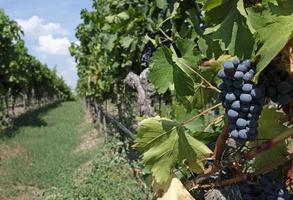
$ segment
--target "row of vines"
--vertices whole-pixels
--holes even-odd
[[[153,180],[153,186],[158,198],[171,199],[292,199],[289,193],[293,185],[292,147],[293,81],[292,77],[293,69],[293,3],[287,0],[134,0],[94,0],[92,11],[82,10],[81,17],[83,21],[77,28],[76,35],[80,42],[72,44],[70,49],[78,64],[78,73],[79,79],[77,89],[79,95],[94,98],[100,105],[109,100],[116,103],[120,121],[132,116],[131,124],[126,124],[137,131],[134,149],[141,153],[143,161]]]
[[[3,10],[0,10],[0,123],[0,129],[4,128],[8,125],[9,117],[7,113],[10,107],[14,108],[17,99],[23,99],[27,108],[33,103],[40,102],[44,100],[71,99],[71,90],[65,83],[63,79],[57,76],[56,70],[50,70],[47,65],[43,64],[33,56],[29,54],[22,37],[23,33],[20,27],[17,23],[8,17]]]

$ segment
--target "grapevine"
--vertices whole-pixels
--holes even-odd
[[[227,0],[193,1],[189,0],[171,1],[109,1],[99,0],[93,2],[93,11],[81,11],[82,22],[77,29],[76,35],[81,44],[71,44],[71,52],[78,64],[78,94],[92,99],[101,106],[110,101],[116,104],[118,119],[137,128],[133,148],[139,152],[150,176],[154,182],[162,186],[171,181],[174,176],[179,178],[189,192],[211,194],[207,191],[216,187],[219,191],[225,187],[233,187],[245,200],[248,193],[244,188],[253,179],[257,179],[256,184],[262,183],[268,173],[274,172],[286,174],[287,166],[292,164],[292,153],[288,149],[292,148],[292,97],[293,89],[292,68],[293,64],[292,45],[293,22],[292,5],[289,0],[259,1]],[[284,175],[269,180],[277,184],[270,194],[265,189],[265,184],[260,184],[261,193],[273,199],[291,199],[290,195],[283,184],[285,180]],[[155,111],[145,115],[140,111],[149,106]],[[134,86],[129,94],[125,83]],[[146,97],[150,98],[147,105],[140,101]]]

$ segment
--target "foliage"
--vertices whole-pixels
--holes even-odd
[[[222,66],[223,61],[235,56],[241,59],[252,59],[257,68],[257,75],[254,81],[258,82],[258,76],[279,53],[292,37],[293,29],[292,3],[288,0],[263,0],[261,4],[243,0],[182,0],[134,1],[98,0],[93,3],[94,10],[90,12],[83,9],[81,14],[83,21],[77,28],[77,34],[80,44],[72,44],[71,51],[77,62],[79,76],[78,91],[81,95],[94,97],[100,102],[110,99],[115,99],[115,87],[123,88],[122,81],[129,71],[140,73],[145,66],[150,68],[149,78],[157,91],[157,95],[171,94],[171,115],[166,118],[151,118],[141,121],[135,146],[143,154],[144,164],[149,165],[157,182],[165,182],[170,178],[173,170],[184,168],[183,160],[200,162],[205,156],[196,156],[208,153],[208,147],[203,144],[193,149],[195,142],[215,143],[214,136],[207,142],[205,132],[208,135],[217,134],[224,123],[223,111],[217,103],[219,102],[217,85],[219,81],[216,74]],[[151,43],[154,49],[150,64],[146,65],[142,62],[145,46]],[[261,119],[265,121],[269,117],[266,113]],[[193,124],[192,129],[188,125],[194,121],[201,122]],[[186,119],[179,123],[179,119]],[[259,131],[263,131],[262,125]],[[181,112],[183,107],[185,112]],[[279,133],[279,128],[275,134]],[[189,119],[190,115],[194,115]],[[189,165],[185,169],[189,169]]]

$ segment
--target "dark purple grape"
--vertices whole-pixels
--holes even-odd
[[[237,130],[236,129],[230,132],[230,136],[234,138],[238,138],[239,134]]]
[[[247,92],[245,93],[250,93],[253,87],[253,86],[254,85],[250,84],[247,83],[242,86],[242,91]]]
[[[227,86],[232,86],[233,85],[233,81],[228,79],[225,79],[224,84]]]
[[[223,83],[222,82],[219,86],[219,88],[221,91],[226,90],[226,85]]]
[[[262,91],[258,88],[253,88],[251,91],[251,95],[253,99],[260,99],[262,96]]]
[[[246,140],[247,138],[247,130],[245,129],[241,129],[240,131],[239,129],[238,135],[239,133],[239,138],[243,140]]]
[[[235,70],[233,62],[229,61],[225,61],[224,64],[224,71],[227,72],[233,72]]]
[[[225,97],[226,101],[231,103],[235,101],[236,99],[235,95],[232,93],[227,93]]]
[[[252,98],[250,94],[241,94],[240,96],[240,100],[241,102],[246,104],[251,102],[252,100]]]
[[[287,105],[288,104],[290,99],[289,95],[287,95],[279,94],[277,97],[278,104],[279,103],[282,105]]]
[[[234,80],[233,82],[233,86],[238,89],[240,89],[242,86],[243,82],[240,80]]]
[[[247,65],[246,65],[242,63],[238,65],[237,70],[238,71],[243,72],[243,73],[247,71],[248,68]]]
[[[278,83],[277,90],[280,94],[288,94],[292,88],[290,84],[291,83],[289,83],[285,81],[281,82],[279,85]]]
[[[248,122],[248,126],[251,128],[255,128],[258,127],[258,121],[256,120],[249,120]]]
[[[244,65],[248,67],[251,67],[251,63],[252,65],[251,60],[245,60],[241,63]]]
[[[257,105],[252,105],[252,107],[251,105],[249,109],[250,113],[254,114],[258,114],[261,110],[261,108]]]
[[[242,74],[244,73],[240,71],[236,71],[234,75],[234,78],[237,80],[241,80],[242,79],[244,74]]]
[[[218,73],[218,77],[222,79],[225,79],[226,78],[226,74],[225,74],[224,70],[220,70]]]
[[[240,129],[244,129],[246,127],[247,123],[247,121],[246,120],[242,118],[238,118],[236,122],[237,127]]]
[[[228,117],[228,118],[235,119],[238,117],[238,112],[232,109],[229,109],[227,113]]]
[[[235,101],[231,104],[231,108],[237,111],[239,111],[241,106],[240,105],[240,101],[237,100]]]
[[[252,81],[254,74],[249,72],[246,72],[243,77],[244,80],[247,81]]]
[[[234,92],[235,96],[238,97],[242,94],[242,91],[239,89],[235,89]]]
[[[250,108],[250,104],[241,104],[241,111],[245,113],[247,113],[248,112]]]
[[[237,66],[240,62],[241,61],[237,58],[233,58],[231,61],[233,64]]]

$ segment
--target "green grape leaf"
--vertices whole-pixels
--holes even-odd
[[[156,0],[156,4],[158,8],[162,9],[166,9],[168,7],[168,3],[167,0]]]
[[[121,45],[126,49],[130,47],[131,43],[135,40],[130,36],[125,36],[127,37],[122,37],[120,40]]]
[[[207,11],[209,11],[219,6],[228,1],[230,0],[210,0],[208,1],[204,4],[204,8],[203,9]]]
[[[171,57],[171,53],[169,49],[165,47],[162,47],[157,50],[154,54],[152,58],[151,66],[149,76],[149,78],[154,85],[157,90],[159,94],[165,93],[173,82],[173,63]]]
[[[266,139],[270,139],[274,138],[279,135],[287,129],[286,127],[279,122],[280,118],[284,117],[283,113],[279,112],[278,113],[276,109],[265,107],[262,112],[259,122],[258,134],[258,138]],[[256,169],[261,169],[266,166],[267,166],[271,165],[272,159],[277,160],[283,159],[286,154],[287,150],[286,144],[284,140],[283,142],[264,152],[259,155],[253,160],[253,164],[252,166]]]
[[[206,35],[210,35],[215,40],[219,40],[221,44],[222,50],[228,50],[230,55],[238,56],[240,58],[250,58],[253,54],[254,46],[255,42],[254,37],[246,23],[246,18],[238,11],[244,9],[242,4],[238,3],[237,5],[235,2],[229,12],[221,23],[215,26],[206,29],[204,33]]]
[[[256,7],[248,9],[248,18],[249,22],[256,31],[258,33],[259,45],[261,45],[256,54],[256,59],[258,59],[257,67],[257,73],[254,79],[257,81],[260,74],[265,68],[277,55],[281,51],[293,34],[293,12],[288,13],[288,8],[293,9],[292,2],[285,0],[283,3],[276,6],[272,4],[268,4],[268,5],[260,8]]]
[[[195,109],[189,112],[181,105],[175,105],[174,107],[173,105],[174,114],[173,114],[178,122],[183,122],[200,113],[199,112],[197,109]],[[189,123],[184,125],[184,126],[192,132],[201,131],[205,128],[204,119],[203,117],[199,117],[198,119],[193,121]]]
[[[212,153],[210,149],[203,143],[192,137],[192,136],[185,132],[185,129],[176,122],[168,119],[156,117],[143,120],[140,124],[138,129],[138,133],[135,142],[134,148],[143,153],[143,159],[146,165],[150,166],[153,175],[158,183],[163,183],[167,181],[171,178],[171,173],[176,164],[180,164],[184,161],[187,161],[195,172],[201,172],[203,169],[202,159],[208,157]]]
[[[149,78],[152,82],[159,93],[163,93],[167,91],[167,89],[171,88],[173,84],[176,90],[177,94],[182,96],[189,95],[193,94],[194,88],[194,83],[192,79],[189,75],[185,68],[180,67],[173,62],[172,57],[174,60],[174,55],[167,47],[163,47],[158,49],[155,53],[152,58],[152,62],[150,70]]]

